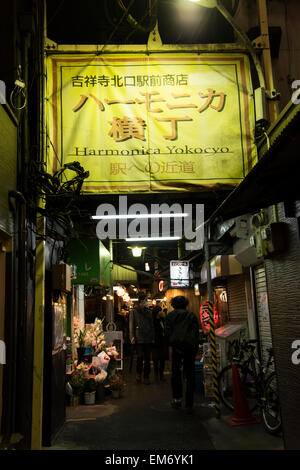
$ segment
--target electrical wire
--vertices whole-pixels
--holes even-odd
[[[27,103],[26,92],[25,93],[26,86],[24,81],[21,76],[21,72],[22,70],[21,65],[18,65],[17,72],[17,78],[15,81],[15,86],[10,95],[10,102],[12,107],[16,110],[20,110],[24,109]],[[15,103],[19,97],[23,97],[22,98],[23,103],[19,106]]]
[[[50,24],[57,15],[63,5],[65,1],[66,0],[61,0],[60,4],[59,5],[56,10],[55,10],[53,14],[47,22],[48,26]]]
[[[140,22],[142,23],[147,16],[151,14],[153,9],[156,8],[155,22],[157,21],[157,12],[158,0],[156,0],[155,3],[152,4],[150,11],[146,11],[146,12],[142,18],[141,18]],[[134,28],[133,31],[130,32],[125,39],[125,42],[126,44],[129,39],[136,31]],[[154,24],[152,28],[153,29],[155,25],[156,24]]]
[[[133,5],[135,0],[131,0],[127,8],[123,14],[121,18],[111,33],[106,42],[103,46],[100,52],[101,53],[103,52],[105,47],[108,45],[112,38],[114,36],[118,29],[121,24],[132,6]]]
[[[158,15],[150,16],[155,5],[156,7],[157,5],[157,0],[156,0],[155,4],[153,4],[151,8],[147,10],[145,14],[142,19],[142,20],[138,21],[131,15],[127,12],[126,14],[126,18],[128,22],[133,28],[145,33],[152,31],[155,25],[157,16]],[[149,14],[150,20],[150,24],[146,27],[141,24],[141,21],[148,16]],[[124,5],[122,0],[117,0],[117,1],[119,5],[122,9],[124,11],[127,9]]]

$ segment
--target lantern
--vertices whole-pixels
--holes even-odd
[[[207,302],[200,306],[200,318],[202,329],[207,332],[209,331],[210,327],[210,326],[209,303]],[[219,317],[219,313],[217,309],[217,307],[214,303],[213,307],[214,323],[215,327],[218,327],[220,318]]]

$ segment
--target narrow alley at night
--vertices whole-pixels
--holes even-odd
[[[266,451],[279,459],[300,448],[300,293],[300,193],[299,184],[300,62],[299,45],[300,11],[299,0],[88,0],[12,0],[2,5],[0,24],[0,182],[0,456],[25,455],[99,455],[99,464],[139,466],[170,464],[201,465],[201,452],[216,459],[219,452]]]

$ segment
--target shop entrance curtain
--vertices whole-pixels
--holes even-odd
[[[54,171],[69,162],[78,161],[90,174],[83,187],[85,193],[114,192],[137,192],[203,190],[233,187],[240,183],[256,162],[256,149],[254,143],[254,106],[249,61],[247,55],[238,53],[204,53],[124,54],[102,56],[90,55],[50,55],[47,59],[47,87],[46,96],[47,118],[47,172]]]

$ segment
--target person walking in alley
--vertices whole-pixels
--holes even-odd
[[[183,395],[182,371],[181,369],[183,361],[183,369],[186,382],[185,399],[185,408],[188,413],[192,413],[193,409],[195,380],[195,357],[197,353],[199,345],[199,324],[195,315],[187,310],[188,300],[183,296],[177,296],[172,299],[171,304],[174,310],[169,313],[166,318],[166,334],[170,345],[172,349],[172,374],[171,378],[172,396],[171,406],[176,409],[181,407]]]
[[[151,351],[154,340],[154,327],[152,313],[147,307],[148,304],[145,292],[138,295],[138,306],[130,312],[129,323],[129,331],[131,344],[136,346],[137,358],[137,364],[136,368],[137,376],[137,382],[141,382],[143,374],[144,384],[150,384],[150,369]]]
[[[156,306],[153,310],[154,334],[155,339],[152,351],[152,356],[155,378],[156,382],[162,381],[161,382],[165,381],[164,377],[165,361],[168,357],[168,348],[166,340],[165,327],[165,314],[160,306]]]

